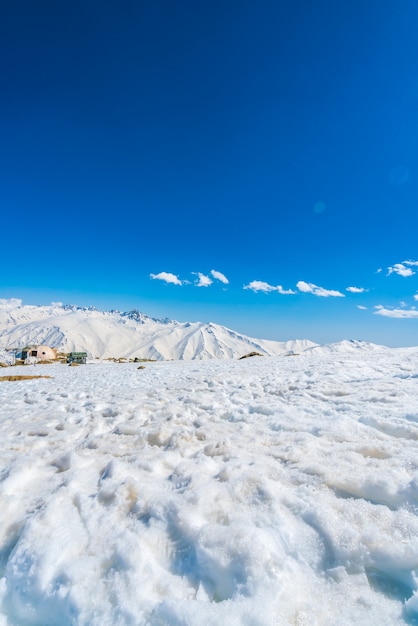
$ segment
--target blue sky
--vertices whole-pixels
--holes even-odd
[[[137,307],[149,315],[220,323],[253,336],[275,339],[306,338],[321,342],[353,338],[394,345],[418,345],[418,243],[418,6],[415,0],[300,1],[180,1],[16,0],[3,7],[0,23],[0,199],[2,210],[2,253],[0,297],[21,297],[25,303],[41,304],[53,301],[122,309]],[[228,283],[210,274],[221,272]]]

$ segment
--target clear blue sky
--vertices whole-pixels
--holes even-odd
[[[321,342],[357,338],[393,345],[418,345],[418,263],[418,71],[418,5],[416,0],[329,0],[284,2],[277,0],[162,0],[110,2],[106,0],[17,0],[3,4],[0,25],[0,153],[1,251],[0,297],[19,297],[32,304],[60,301],[103,308],[139,308],[147,314],[185,320],[214,321],[257,337],[277,339],[306,338]],[[224,274],[228,284],[211,275],[211,269]]]

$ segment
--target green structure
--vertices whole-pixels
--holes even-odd
[[[87,357],[87,353],[85,352],[70,352],[67,358],[67,363],[72,363],[74,362],[80,364],[86,364]]]

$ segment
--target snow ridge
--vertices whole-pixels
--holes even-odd
[[[212,323],[192,322],[183,323],[167,319],[158,319],[150,317],[136,309],[127,312],[98,310],[93,307],[84,307],[54,303],[48,306],[23,305],[21,300],[0,300],[0,349],[17,349],[29,344],[45,344],[63,351],[86,351],[91,358],[105,358],[114,357],[171,360],[236,359],[252,351],[271,356],[292,352],[300,352],[317,345],[307,340],[297,340],[281,342],[251,338],[220,325]]]
[[[0,300],[0,349],[18,349],[31,344],[45,344],[64,352],[75,351],[86,351],[90,358],[134,358],[160,360],[236,359],[254,351],[266,356],[276,356],[286,354],[298,354],[306,351],[317,354],[339,353],[362,349],[370,351],[381,347],[364,342],[346,341],[320,346],[309,340],[291,340],[283,342],[253,338],[214,323],[188,322],[151,318],[135,308],[125,313],[117,310],[100,311],[93,307],[82,307],[57,303],[46,306],[23,305],[20,299]]]

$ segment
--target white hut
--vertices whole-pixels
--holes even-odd
[[[56,353],[54,349],[49,347],[45,345],[33,346],[32,345],[26,347],[21,350],[21,358],[24,360],[30,359],[32,362],[37,361],[56,360]]]

